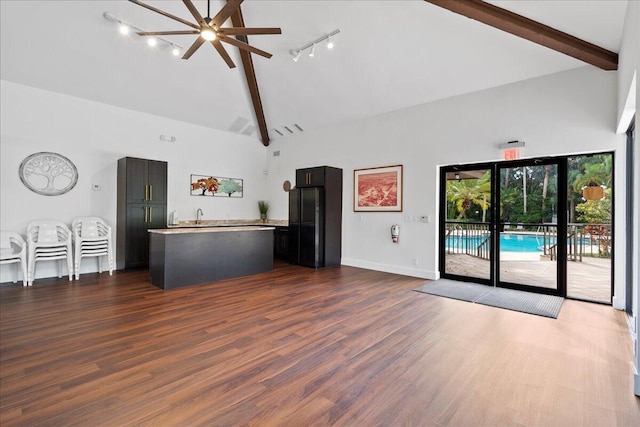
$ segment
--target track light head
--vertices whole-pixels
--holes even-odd
[[[313,44],[311,50],[309,54],[309,57],[314,57],[315,55],[315,44]]]
[[[327,48],[329,49],[333,49],[334,45],[333,41],[332,41],[330,36],[328,36],[327,39]]]
[[[297,63],[300,58],[302,51],[300,50],[290,50],[290,53],[293,57],[293,61]]]

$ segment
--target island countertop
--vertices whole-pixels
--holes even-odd
[[[199,226],[188,227],[186,226],[164,229],[150,229],[148,233],[163,234],[178,234],[201,233],[224,232],[247,231],[272,230],[276,228],[272,226]]]
[[[170,229],[179,228],[199,228],[222,227],[253,226],[282,227],[288,227],[288,220],[269,219],[265,222],[258,219],[226,219],[224,220],[200,220],[197,224],[195,220],[189,220],[181,221],[177,224],[170,224],[166,227]]]

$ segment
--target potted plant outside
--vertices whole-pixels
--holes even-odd
[[[604,188],[595,181],[591,181],[587,186],[583,187],[583,196],[585,200],[601,200],[604,196]]]
[[[268,202],[263,200],[259,200],[258,202],[258,206],[260,214],[260,218],[264,224],[264,221],[265,223],[267,219],[267,215],[269,208],[269,204]]]

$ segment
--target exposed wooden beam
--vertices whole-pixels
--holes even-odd
[[[242,62],[256,117],[261,136],[262,142],[265,146],[268,146],[270,141],[268,133],[267,126],[262,105],[252,59],[251,53],[243,49],[239,49]],[[231,16],[233,27],[244,27],[244,23],[241,8],[239,6]],[[235,37],[246,44],[248,41],[246,36],[239,35]]]
[[[515,35],[565,54],[605,70],[616,70],[618,66],[618,54],[538,22],[490,4],[480,0],[424,0],[427,2]]]

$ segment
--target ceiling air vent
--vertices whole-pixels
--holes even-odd
[[[238,116],[233,122],[227,130],[231,132],[249,136],[254,134],[256,130],[256,126],[251,123],[249,119]]]
[[[248,125],[242,132],[242,134],[247,135],[252,135],[255,131],[256,130],[255,126],[251,125]]]
[[[296,123],[297,124],[288,125],[284,125],[278,128],[273,128],[272,130],[279,136],[285,136],[293,134],[297,134],[303,132],[304,130],[300,125]]]

